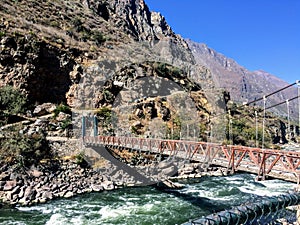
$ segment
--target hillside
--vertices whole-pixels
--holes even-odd
[[[241,107],[242,102],[254,99],[285,86],[286,83],[262,71],[251,72],[229,59],[204,45],[191,42],[174,33],[162,15],[156,12],[151,12],[143,0],[2,0],[0,7],[0,209],[3,203],[29,205],[63,197],[68,198],[75,195],[93,191],[110,190],[123,185],[132,184],[131,177],[113,169],[115,165],[89,150],[83,148],[82,140],[83,132],[87,135],[96,135],[141,137],[161,139],[177,139],[207,141],[218,143],[254,146],[263,145],[271,148],[279,148],[288,141],[297,141],[288,134],[287,121],[274,116],[270,111],[266,113],[265,130],[262,126],[263,117],[259,106]],[[292,94],[287,92],[270,100],[269,104],[283,100]],[[284,108],[276,113],[284,116]],[[86,159],[94,163],[92,169]],[[261,112],[256,119],[255,111]],[[98,124],[98,129],[94,129],[93,124]],[[92,154],[87,159],[87,153]]]
[[[80,114],[83,110],[98,114],[103,108],[109,112],[112,119],[110,126],[103,130],[109,134],[125,135],[132,132],[136,135],[159,134],[161,138],[167,138],[176,133],[184,134],[186,138],[197,137],[202,140],[207,140],[211,122],[211,116],[226,111],[229,91],[230,99],[238,103],[254,99],[283,87],[285,83],[261,71],[251,72],[240,66],[233,60],[227,58],[204,45],[185,40],[173,32],[161,13],[151,12],[143,0],[92,0],[40,1],[32,0],[24,1],[18,0],[14,1],[4,0],[0,7],[1,22],[0,29],[1,40],[0,69],[0,87],[11,86],[21,92],[10,95],[22,100],[22,110],[15,106],[15,102],[3,104],[1,111],[1,124],[20,121],[24,117],[37,117],[52,112],[56,106],[62,113],[73,112],[73,115],[65,115],[60,118],[59,125],[48,121],[43,129],[49,135],[65,135],[62,131],[69,127],[72,119],[73,127],[80,127]],[[274,135],[274,126],[282,130],[287,129],[277,121],[268,132],[270,136]],[[269,104],[287,99],[288,93],[270,100]],[[225,126],[227,118],[222,118],[217,122]],[[225,138],[227,129],[223,129],[221,141]],[[26,105],[19,95],[21,93],[26,99]],[[19,113],[23,113],[22,118],[15,118]],[[14,107],[10,111],[6,109],[8,105]],[[284,115],[283,109],[279,114]],[[61,131],[55,133],[55,129]]]
[[[75,93],[79,83],[83,83],[83,77],[93,77],[96,73],[103,76],[97,80],[104,80],[121,70],[125,66],[134,63],[148,61],[160,61],[184,68],[196,65],[185,41],[173,32],[164,19],[159,13],[150,12],[144,1],[79,1],[75,0],[63,1],[11,1],[5,0],[1,6],[1,55],[0,86],[9,84],[24,89],[31,103],[40,104],[47,102],[59,103],[64,102],[73,107],[74,98],[82,98]],[[200,67],[195,70],[203,74],[208,73],[204,68]],[[94,96],[93,103],[102,96],[95,96],[95,93],[87,93]]]
[[[197,62],[198,63],[205,66],[210,69],[215,86],[216,84],[216,89],[224,89],[230,92],[231,99],[236,102],[242,103],[251,101],[274,92],[290,84],[264,71],[250,71],[240,65],[234,60],[227,57],[222,54],[217,52],[205,44],[200,43],[196,43],[191,40],[186,40],[190,47]],[[272,106],[278,103],[283,102],[296,96],[297,96],[297,87],[293,88],[290,88],[275,95],[271,96],[267,99],[267,107]],[[280,116],[285,117],[287,116],[287,108],[285,104],[269,110]],[[291,117],[297,121],[298,117],[297,100],[295,100],[290,105],[290,109]],[[260,106],[262,106],[262,101],[257,103]]]
[[[0,127],[7,132],[0,132],[2,154],[14,151],[5,151],[4,144],[11,145],[10,150],[16,147],[15,143],[8,142],[14,137],[22,139],[26,136],[25,144],[31,145],[30,141],[33,136],[43,139],[48,139],[80,135],[75,128],[80,128],[82,113],[95,113],[102,119],[101,110],[108,110],[116,121],[109,121],[110,125],[103,132],[114,132],[108,134],[125,134],[132,132],[137,136],[146,133],[160,133],[164,137],[171,133],[174,120],[182,120],[182,124],[190,123],[196,116],[206,127],[211,109],[201,85],[212,86],[209,70],[203,66],[197,65],[185,41],[170,28],[160,13],[150,12],[143,0],[113,0],[92,1],[88,0],[44,1],[17,1],[3,0],[0,8],[1,19],[0,24],[0,98],[4,100],[0,105]],[[184,108],[188,106],[193,116],[185,115]],[[198,75],[197,82],[191,79],[193,73]],[[13,155],[8,160],[13,163],[15,159]],[[20,148],[20,154],[29,155]],[[178,99],[170,96],[180,96],[186,94]],[[46,146],[39,145],[37,150]],[[124,112],[127,105],[130,109]],[[74,152],[79,150],[74,146]],[[175,127],[177,133],[180,128]],[[42,154],[37,158],[46,156]],[[10,130],[13,134],[6,131]]]

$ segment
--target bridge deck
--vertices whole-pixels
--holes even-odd
[[[257,174],[257,179],[264,179],[267,177],[273,177],[299,183],[300,172],[299,168],[300,164],[300,152],[293,151],[253,148],[249,147],[241,146],[222,145],[213,143],[178,140],[152,139],[129,137],[103,136],[98,136],[96,137],[84,137],[84,143],[88,145],[103,145],[112,146],[120,148],[128,148],[140,151],[146,151],[158,154],[165,154],[176,157],[180,157],[184,159],[193,160],[201,162],[207,166],[212,165],[217,165],[227,168],[228,172],[233,173],[237,171],[243,171]]]

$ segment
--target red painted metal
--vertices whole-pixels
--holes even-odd
[[[142,151],[146,151],[163,154],[174,155],[188,159],[193,159],[208,164],[220,164],[227,165],[228,170],[232,173],[236,171],[243,170],[242,167],[253,168],[256,170],[259,179],[265,179],[265,177],[273,171],[294,173],[299,182],[300,172],[299,168],[300,164],[300,152],[280,150],[254,148],[242,146],[237,146],[223,145],[205,142],[198,142],[182,140],[149,139],[145,138],[115,136],[99,136],[95,137],[84,137],[84,143],[92,145],[100,145],[98,144],[113,146],[117,147],[134,149]]]

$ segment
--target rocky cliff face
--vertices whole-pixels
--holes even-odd
[[[88,0],[46,1],[12,1],[4,0],[0,6],[1,22],[0,26],[1,40],[1,65],[0,70],[1,86],[9,84],[19,87],[27,93],[31,101],[36,103],[51,102],[57,103],[64,102],[72,103],[76,97],[75,91],[83,77],[99,75],[104,77],[109,75],[103,73],[114,73],[129,64],[148,60],[167,62],[179,67],[194,65],[195,63],[186,43],[182,38],[174,33],[165,20],[159,13],[150,12],[143,0],[102,0],[96,1]],[[199,67],[200,73],[206,73],[205,69]],[[107,72],[105,65],[109,67]]]
[[[150,12],[149,9],[143,0],[120,0],[110,1],[106,0],[98,1],[90,0],[86,0],[82,2],[90,9],[91,9],[104,19],[107,21],[112,22],[118,28],[119,28],[136,39],[137,40],[155,40],[162,39],[167,37],[171,37],[176,39],[180,39],[172,30],[168,24],[163,16],[159,13],[154,12]]]
[[[18,87],[27,94],[31,104],[41,104],[47,102],[59,104],[64,103],[75,109],[96,109],[100,107],[120,107],[124,105],[130,105],[147,97],[172,95],[176,92],[181,91],[188,93],[187,97],[193,101],[192,105],[199,113],[191,113],[202,118],[203,125],[207,123],[211,109],[203,88],[213,86],[210,72],[206,67],[197,64],[187,44],[180,36],[175,34],[160,13],[150,12],[144,0],[94,0],[38,1],[34,0],[24,1],[14,1],[4,0],[0,7],[0,33],[1,37],[0,86],[11,85]],[[177,116],[175,106],[182,107],[179,103],[167,102],[176,100],[166,98],[163,104],[170,105],[171,109],[166,106],[157,107],[158,112],[162,107],[165,112],[161,115]],[[141,116],[129,121],[124,129],[128,130],[138,124],[143,125],[143,131],[148,131],[151,124]],[[150,117],[159,120],[156,124],[165,123],[170,132],[172,123],[167,121],[160,115]],[[183,114],[182,119],[188,118]],[[124,125],[121,120],[120,126]]]
[[[32,104],[41,104],[47,102],[58,103],[65,103],[74,108],[81,109],[92,109],[127,104],[158,95],[171,95],[179,91],[185,91],[194,102],[194,106],[198,111],[199,123],[207,125],[209,114],[225,108],[223,96],[223,90],[229,90],[232,99],[241,102],[253,99],[281,88],[282,83],[270,75],[266,75],[262,72],[250,72],[233,61],[218,53],[204,45],[187,42],[174,33],[161,14],[150,11],[143,0],[91,0],[39,1],[35,0],[21,1],[15,1],[3,0],[0,9],[1,20],[0,25],[0,86],[11,85],[18,87],[27,94],[28,98]],[[166,105],[178,105],[178,107],[185,108],[184,104],[165,102]],[[284,100],[288,94],[284,94],[273,101],[280,99]],[[176,115],[176,109],[168,109]],[[188,126],[189,121],[185,121],[186,131]],[[146,132],[146,123],[142,123]],[[139,121],[128,121],[135,124]],[[165,90],[164,94],[159,90]]]
[[[251,101],[274,92],[288,85],[288,83],[264,71],[250,71],[240,65],[232,59],[228,58],[205,45],[206,44],[196,43],[188,39],[187,41],[195,57],[195,60],[200,64],[205,66],[210,69],[214,82],[216,85],[216,89],[223,89],[228,90],[233,101],[242,103]],[[267,100],[267,107],[279,103],[297,96],[297,88],[290,88],[273,96],[270,96]],[[285,104],[271,109],[270,110],[282,116],[287,116],[287,107]],[[290,103],[290,112],[292,117],[296,119],[298,110],[296,104]],[[255,103],[259,106],[262,106],[262,101]]]

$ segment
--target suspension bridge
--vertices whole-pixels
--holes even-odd
[[[87,147],[97,147],[102,146],[110,148],[125,149],[130,149],[134,151],[144,152],[161,155],[165,155],[182,159],[182,161],[196,161],[202,163],[203,167],[216,166],[226,167],[226,174],[232,174],[238,172],[249,172],[257,175],[257,180],[263,180],[269,178],[274,178],[283,179],[295,182],[299,185],[300,181],[300,149],[294,149],[293,151],[283,150],[278,150],[265,148],[264,141],[264,134],[263,134],[261,147],[250,147],[197,141],[164,139],[117,136],[98,135],[98,125],[96,117],[92,117],[94,130],[93,135],[87,135],[85,124],[91,118],[82,116],[82,138],[83,144]],[[247,207],[241,206],[229,211],[221,212],[216,215],[209,216],[203,219],[193,220],[190,224],[239,224],[243,222],[251,224],[250,221],[254,221],[259,216],[266,216],[265,212],[268,212],[267,216],[272,212],[293,204],[299,204],[300,198],[299,193],[294,193],[289,195],[266,201],[261,204],[256,204],[252,207]],[[285,103],[287,104],[288,126],[288,132],[290,132],[290,118],[289,105],[291,101],[298,99],[299,111],[299,128],[300,126],[300,89],[299,80],[288,86],[254,101],[244,104],[243,106],[252,104],[258,101],[263,101],[263,131],[264,133],[266,110]],[[298,96],[292,98],[268,107],[266,105],[268,97],[296,84],[298,85]]]
[[[300,166],[300,149],[293,149],[293,151],[269,149],[265,148],[264,138],[265,120],[266,110],[285,103],[287,104],[288,126],[287,125],[288,135],[290,131],[289,104],[293,100],[298,99],[299,111],[299,124],[300,122],[300,81],[296,82],[262,97],[242,105],[241,107],[248,106],[259,101],[263,101],[263,122],[262,147],[250,147],[235,145],[224,145],[217,143],[204,142],[185,140],[159,139],[151,138],[128,137],[122,136],[108,136],[98,135],[98,122],[96,116],[82,116],[82,139],[84,144],[88,146],[103,146],[114,147],[120,149],[130,149],[138,151],[142,151],[155,154],[163,154],[179,158],[190,161],[196,161],[200,162],[207,167],[214,165],[221,166],[227,168],[227,172],[232,174],[239,171],[248,172],[257,174],[257,180],[263,180],[269,177],[284,179],[295,182],[300,183],[300,171],[298,167]],[[266,102],[269,97],[284,90],[294,86],[296,83],[298,86],[298,95],[292,98],[271,106],[266,107]],[[87,125],[88,120],[93,128],[93,135],[87,135]],[[233,136],[229,134],[228,137]]]
[[[300,172],[299,168],[300,162],[300,152],[282,150],[278,150],[255,148],[241,146],[223,145],[213,143],[176,140],[154,139],[127,137],[105,136],[98,136],[94,137],[84,137],[84,143],[88,146],[103,146],[114,147],[120,149],[128,149],[175,157],[190,161],[197,161],[202,163],[205,168],[214,165],[226,167],[228,172],[232,174],[239,171],[255,173],[257,174],[257,180],[263,180],[269,177],[284,179],[299,183],[300,177]]]

